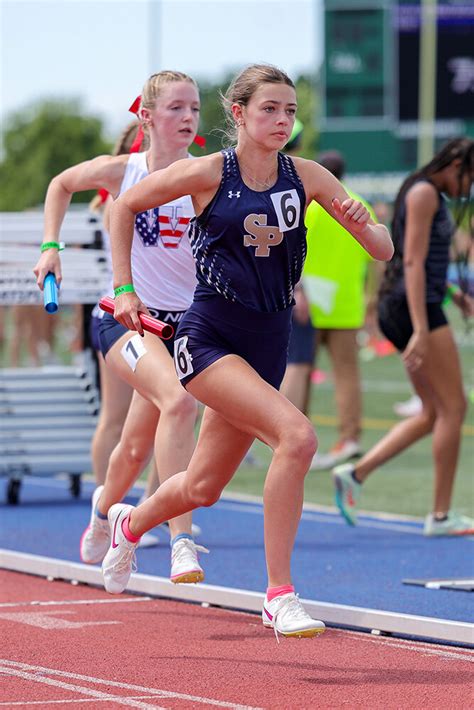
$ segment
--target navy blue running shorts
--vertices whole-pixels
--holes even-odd
[[[288,364],[304,364],[313,365],[316,349],[316,330],[309,318],[307,323],[301,324],[293,316],[291,334],[289,343],[288,360]]]
[[[111,314],[105,313],[99,325],[99,333],[100,349],[104,358],[112,346],[126,333],[133,333],[116,321]],[[158,309],[147,307],[152,316],[173,326],[174,330],[174,334],[170,339],[162,341],[170,354],[173,358],[173,352],[174,342],[176,335],[176,328],[186,311],[173,312],[156,310]]]
[[[384,335],[400,352],[404,351],[413,333],[413,328],[407,302],[405,298],[393,297],[389,295],[380,299],[378,307],[379,328]],[[426,306],[429,331],[432,331],[447,324],[448,322],[440,303],[427,303]]]
[[[244,359],[267,382],[278,390],[285,373],[291,324],[292,306],[282,311],[267,313],[254,310],[216,295],[207,299],[193,302],[180,323],[176,334],[174,355],[176,371],[183,387],[214,362],[227,355],[234,354]]]
[[[97,313],[98,305],[93,310],[91,316],[89,324],[89,336],[90,342],[93,348],[96,352],[101,350],[99,333],[100,325],[103,315],[98,315]]]

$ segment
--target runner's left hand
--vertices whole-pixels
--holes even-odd
[[[350,231],[358,234],[362,234],[368,226],[370,215],[366,207],[360,201],[349,198],[345,200],[341,203],[337,197],[332,200],[332,205],[334,212],[334,216]]]

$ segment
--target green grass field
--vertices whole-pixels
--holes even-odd
[[[431,509],[433,480],[431,450],[431,437],[427,437],[376,471],[365,485],[361,507],[366,510],[423,516]],[[361,361],[361,372],[364,392],[363,397],[363,408],[364,418],[362,442],[364,450],[368,450],[399,418],[393,413],[393,403],[410,398],[411,392],[399,354],[396,354],[366,362]],[[461,455],[455,487],[453,506],[458,511],[474,514],[474,406],[471,401],[463,432]],[[311,417],[317,430],[321,451],[327,451],[337,438],[335,410],[332,383],[327,381],[321,385],[313,385],[311,403]],[[474,334],[466,335],[464,327],[456,317],[456,313],[449,310],[449,317],[455,328],[463,365],[464,382],[467,392],[474,389]],[[305,501],[333,506],[333,490],[329,472],[309,472],[306,480]],[[261,495],[265,470],[242,466],[229,486],[229,490]],[[258,442],[253,449],[263,463],[269,461],[270,456],[268,448]],[[318,359],[318,368],[329,373],[331,369],[326,353],[323,349]]]
[[[431,452],[431,438],[428,437],[384,466],[372,476],[365,486],[361,507],[366,510],[422,516],[430,510],[433,484]],[[411,393],[400,357],[396,354],[366,362],[360,360],[364,393],[363,400],[364,418],[362,444],[366,451],[398,420],[393,411],[393,404],[408,398]],[[473,464],[474,460],[474,405],[471,401],[464,428],[461,456],[458,469],[453,506],[457,510],[472,514],[474,510]],[[311,416],[318,433],[321,451],[327,451],[337,438],[332,384],[329,378],[324,384],[312,387]],[[258,468],[242,465],[228,487],[229,491],[261,496],[266,469],[264,465],[270,461],[270,450],[258,441],[253,450],[263,466]],[[461,354],[466,392],[474,389],[474,335],[466,333],[452,307],[448,315],[454,326]],[[329,472],[314,472],[307,475],[305,491],[306,501],[326,505],[333,505],[333,492]],[[65,365],[71,362],[65,335],[71,328],[71,310],[65,307],[62,312],[58,338],[57,353]],[[322,350],[318,359],[318,368],[329,373],[330,367],[326,353]],[[9,365],[6,347],[1,358],[2,367]],[[7,313],[6,326],[7,342],[11,331]],[[24,352],[21,364],[27,364]]]

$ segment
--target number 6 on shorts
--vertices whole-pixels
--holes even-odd
[[[184,336],[177,339],[174,344],[174,360],[177,373],[179,379],[186,377],[193,372],[192,360],[192,356],[187,349],[188,336]]]

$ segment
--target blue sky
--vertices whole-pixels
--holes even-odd
[[[42,98],[80,98],[85,110],[102,118],[112,138],[129,119],[128,107],[138,93],[149,74],[163,68],[180,69],[199,79],[215,80],[250,63],[261,61],[277,64],[295,78],[299,72],[315,70],[319,65],[322,55],[322,0],[127,0],[0,0],[1,84],[1,118]]]

